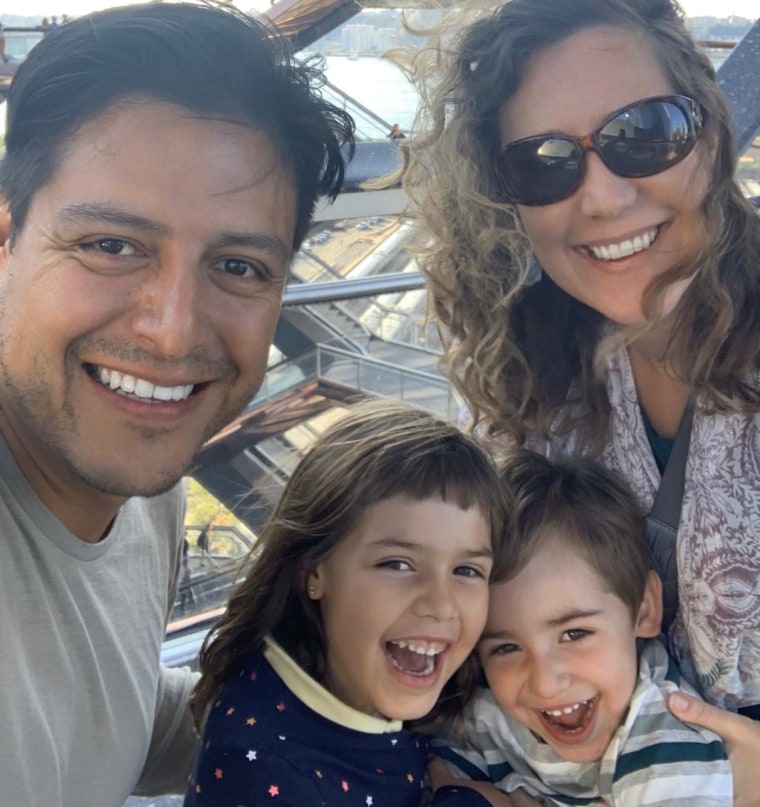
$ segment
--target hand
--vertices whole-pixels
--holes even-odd
[[[712,731],[723,739],[731,765],[734,789],[734,807],[759,807],[760,799],[760,723],[749,718],[722,710],[679,691],[670,696],[668,703],[671,712],[677,717],[685,722],[692,723]]]
[[[516,791],[509,795],[498,789],[491,782],[477,781],[466,779],[458,778],[451,773],[442,759],[432,755],[428,761],[427,770],[433,790],[449,785],[471,788],[479,793],[494,807],[539,807],[539,803],[522,791]]]

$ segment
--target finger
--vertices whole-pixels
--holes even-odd
[[[695,724],[712,731],[717,734],[727,743],[739,743],[746,739],[748,735],[760,730],[753,725],[753,721],[743,716],[728,712],[708,704],[683,692],[676,692],[671,695],[668,701],[669,708],[676,717],[687,722]]]

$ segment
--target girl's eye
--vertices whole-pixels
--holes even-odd
[[[102,238],[80,245],[84,250],[95,251],[115,256],[130,256],[136,254],[136,249],[131,243],[125,240],[117,238]]]
[[[570,629],[566,631],[562,635],[562,639],[565,641],[575,642],[592,634],[588,630],[576,628],[578,629]]]
[[[399,571],[411,571],[411,564],[407,561],[399,559],[389,559],[378,564],[380,568],[386,568]]]
[[[247,278],[253,277],[265,279],[269,276],[262,266],[255,262],[239,258],[227,258],[218,262],[215,267],[228,274],[234,277]]]

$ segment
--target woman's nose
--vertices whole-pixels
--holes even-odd
[[[589,151],[586,155],[586,162],[583,180],[579,189],[582,210],[585,215],[592,218],[617,218],[635,202],[638,194],[637,179],[621,177],[612,172],[603,162],[598,154]]]

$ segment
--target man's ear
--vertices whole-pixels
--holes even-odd
[[[662,582],[657,572],[649,570],[643,598],[635,622],[635,633],[638,638],[653,638],[658,636],[661,632],[663,613]]]

